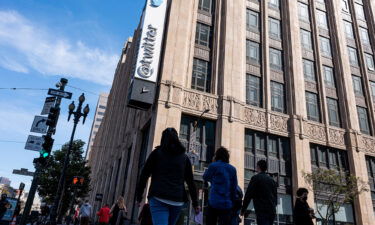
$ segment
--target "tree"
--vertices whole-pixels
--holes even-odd
[[[87,196],[90,189],[89,185],[90,183],[90,177],[89,177],[91,170],[86,164],[86,162],[83,156],[83,147],[85,143],[80,140],[74,140],[69,165],[66,173],[66,177],[64,185],[65,186],[64,191],[62,198],[62,203],[60,213],[60,215],[64,215],[68,211],[73,200],[75,204],[76,202],[73,198],[74,192],[74,188],[77,188],[75,198],[84,198]],[[38,189],[38,192],[41,197],[43,197],[44,201],[49,204],[53,204],[55,198],[56,192],[65,158],[65,155],[69,147],[69,143],[65,143],[60,150],[54,151],[52,155],[48,161],[48,165],[42,172],[40,178],[40,185]],[[73,180],[74,176],[79,176],[84,178],[84,183],[79,187],[73,185]]]
[[[344,172],[340,172],[336,170],[332,170],[324,169],[318,168],[320,169],[314,169],[313,173],[304,173],[303,175],[310,189],[314,192],[316,201],[317,195],[321,197],[316,202],[317,206],[317,212],[322,221],[321,221],[323,225],[328,225],[329,221],[333,220],[335,214],[339,212],[340,208],[346,204],[350,204],[362,193],[368,191],[368,186],[362,179],[349,174]]]

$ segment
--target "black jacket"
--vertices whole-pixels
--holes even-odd
[[[313,221],[311,216],[310,213],[310,208],[307,202],[302,201],[301,199],[297,199],[295,205],[293,214],[294,218],[294,224],[297,225],[313,225]]]
[[[136,192],[138,201],[141,202],[143,197],[144,190],[146,186],[148,178],[151,176],[151,183],[148,197],[156,197],[168,200],[180,202],[187,202],[187,196],[184,183],[187,183],[192,202],[194,207],[198,205],[196,187],[194,181],[191,162],[184,152],[174,153],[164,150],[159,147],[152,152],[148,158],[142,171]]]
[[[269,214],[274,215],[276,214],[277,198],[277,184],[270,176],[265,173],[260,173],[254,176],[253,176],[250,182],[247,190],[245,196],[243,203],[242,212],[246,211],[252,199],[253,201],[256,214]]]

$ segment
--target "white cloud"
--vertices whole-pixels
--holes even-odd
[[[15,11],[0,11],[0,66],[13,71],[27,73],[31,70],[35,70],[46,75],[59,75],[61,74],[106,85],[110,84],[112,80],[119,56],[115,54],[95,47],[93,48],[78,40],[74,41],[70,40],[66,37],[55,35],[51,29],[42,27],[36,23],[32,22]]]

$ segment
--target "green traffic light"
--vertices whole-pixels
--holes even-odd
[[[46,158],[49,156],[49,152],[45,151],[46,150],[41,150],[40,153],[41,157]]]

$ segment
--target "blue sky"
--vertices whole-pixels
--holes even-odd
[[[69,81],[66,91],[73,92],[73,100],[76,100],[83,91],[73,88],[77,87],[86,90],[86,101],[90,106],[92,110],[85,125],[79,124],[76,137],[87,142],[99,93],[109,91],[115,69],[124,43],[137,26],[144,3],[144,0],[49,0],[2,0],[0,6],[0,76],[1,80],[0,87],[0,176],[9,177],[12,181],[12,186],[17,187],[21,181],[26,183],[28,189],[32,178],[12,174],[13,169],[26,168],[34,172],[32,161],[40,153],[24,150],[24,143],[27,139],[34,116],[40,114],[47,91],[43,90],[5,90],[1,88],[30,88],[45,89],[52,88],[61,77],[66,77]],[[54,149],[58,149],[60,145],[68,141],[71,133],[72,122],[67,123],[67,110],[70,100],[63,100],[61,107],[61,114],[56,133]]]

